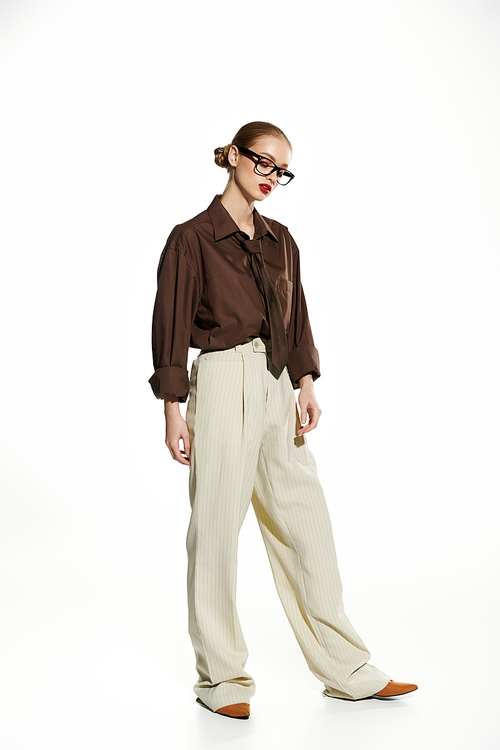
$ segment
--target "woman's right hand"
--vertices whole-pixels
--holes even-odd
[[[165,401],[166,435],[165,442],[170,452],[172,457],[180,463],[186,465],[190,465],[190,443],[189,430],[186,422],[180,412],[178,401]],[[180,439],[183,443],[184,449],[180,449]]]

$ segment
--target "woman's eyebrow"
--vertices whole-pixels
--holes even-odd
[[[276,161],[274,157],[270,154],[265,152],[262,152],[263,155],[268,156],[275,164],[276,162]],[[279,168],[286,169],[288,166],[288,164],[284,165]]]

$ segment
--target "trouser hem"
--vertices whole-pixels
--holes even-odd
[[[228,683],[221,683],[213,688],[205,688],[195,685],[194,691],[201,701],[213,711],[217,711],[220,708],[237,703],[250,703],[251,698],[255,692],[255,686],[251,685],[247,687]]]
[[[371,696],[385,687],[391,678],[371,664],[366,664],[352,674],[350,679],[344,685],[337,687],[325,684],[325,689],[322,694],[326,697],[339,698],[350,700],[357,700]]]

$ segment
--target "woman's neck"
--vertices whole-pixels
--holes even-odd
[[[241,230],[247,234],[252,240],[254,233],[253,211],[255,201],[248,202],[234,182],[230,181],[226,187],[220,199],[223,205]]]

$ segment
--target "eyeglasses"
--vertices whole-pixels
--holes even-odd
[[[294,178],[294,174],[289,171],[279,167],[270,159],[267,157],[262,156],[248,149],[241,147],[236,144],[234,144],[242,154],[257,159],[255,166],[255,172],[264,176],[268,176],[275,172],[277,173],[277,182],[281,185],[286,185]]]

